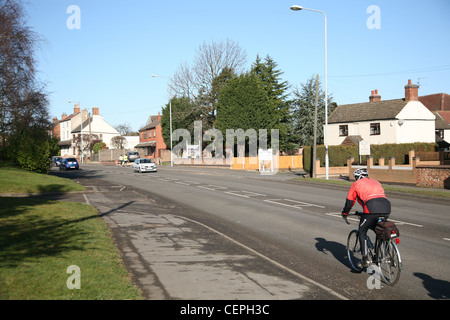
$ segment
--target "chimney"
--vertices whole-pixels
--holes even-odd
[[[411,83],[411,80],[408,80],[408,84],[405,87],[405,101],[418,101],[418,90],[419,86]]]
[[[92,110],[92,115],[99,115],[99,108],[97,107],[93,107]]]
[[[371,92],[371,96],[369,97],[369,101],[372,102],[374,102],[381,101],[381,97],[382,96],[378,95],[378,91],[377,89]]]
[[[67,114],[65,113],[63,113],[61,117],[61,120],[63,120],[67,118]]]
[[[160,121],[161,119],[160,111],[159,113],[158,111],[157,121]]]
[[[74,109],[74,114],[80,113],[80,108],[79,104],[75,104]]]

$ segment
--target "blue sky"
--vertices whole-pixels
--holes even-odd
[[[322,14],[309,11],[291,11],[290,6],[296,4],[304,7],[325,11],[328,19],[328,91],[339,105],[367,101],[372,90],[377,89],[383,100],[402,98],[408,79],[420,84],[419,95],[424,95],[443,92],[450,94],[450,0],[340,0],[173,0],[169,1],[139,0],[118,1],[112,0],[34,0],[26,4],[28,24],[46,40],[37,53],[39,79],[47,84],[47,89],[50,93],[50,114],[59,118],[63,112],[70,114],[74,106],[67,101],[80,101],[82,108],[100,107],[100,112],[111,125],[128,124],[135,130],[143,126],[149,116],[157,114],[168,99],[168,79],[150,77],[154,74],[171,77],[181,63],[192,64],[196,50],[204,41],[235,40],[247,54],[247,69],[255,60],[258,53],[262,57],[270,55],[284,73],[283,77],[292,87],[299,86],[317,73],[324,84],[324,19]],[[69,29],[66,23],[73,15],[66,11],[71,4],[80,8],[80,29]],[[366,23],[374,18],[375,11],[366,12],[371,5],[376,5],[379,10],[378,28],[369,28]]]

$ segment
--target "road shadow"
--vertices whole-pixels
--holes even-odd
[[[348,262],[346,246],[341,243],[333,241],[329,241],[323,238],[315,238],[316,242],[315,246],[318,251],[323,253],[327,255],[330,254],[338,261],[344,265],[350,268],[350,264]]]
[[[423,273],[415,272],[414,275],[422,280],[422,285],[423,283],[424,288],[428,290],[428,294],[431,298],[439,300],[450,300],[450,282],[443,280],[433,278],[433,277]]]

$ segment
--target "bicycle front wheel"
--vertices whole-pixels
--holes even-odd
[[[347,242],[347,255],[350,263],[353,270],[360,272],[362,271],[362,268],[358,267],[358,263],[362,261],[362,256],[360,247],[359,234],[357,230],[352,230],[349,234]]]
[[[400,277],[401,269],[401,264],[400,255],[397,247],[394,242],[389,240],[379,241],[378,244],[377,256],[376,260],[378,265],[380,269],[381,280],[388,285],[391,286],[395,285],[398,281]]]

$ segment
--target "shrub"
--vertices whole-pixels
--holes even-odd
[[[42,173],[48,173],[50,168],[52,151],[52,144],[49,137],[44,129],[40,128],[29,128],[26,130],[12,135],[8,149],[8,155],[9,159],[16,163],[22,168]]]

